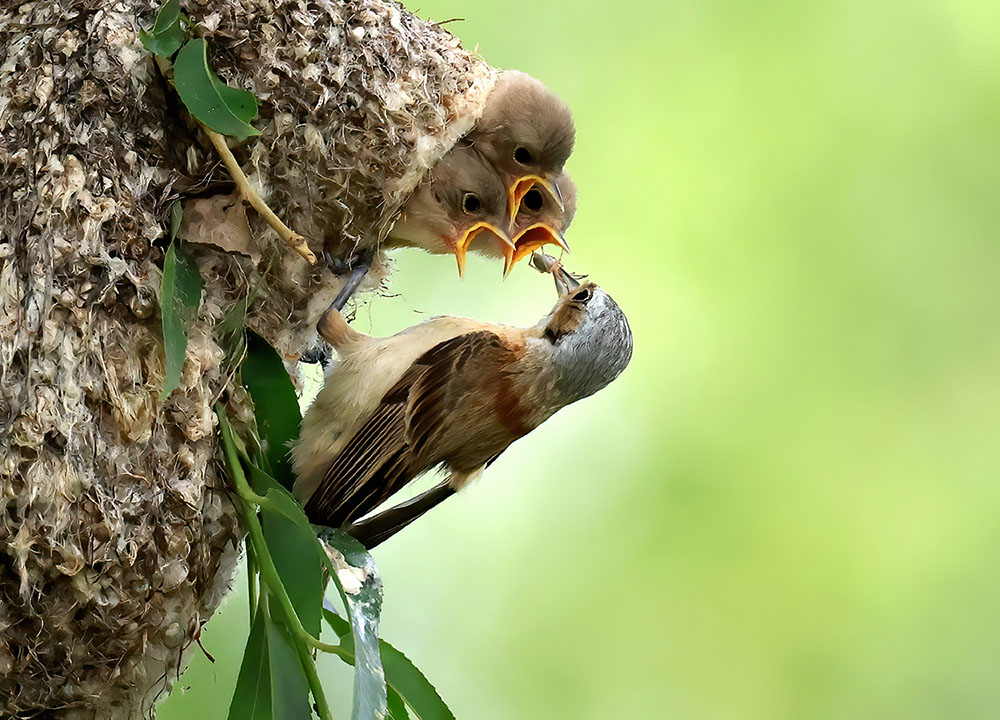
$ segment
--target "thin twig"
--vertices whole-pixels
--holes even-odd
[[[239,190],[241,195],[265,220],[286,243],[311,264],[315,265],[318,261],[315,255],[309,248],[304,237],[287,227],[259,195],[229,149],[224,136],[212,130],[199,120],[195,118],[216,149],[223,163]],[[154,55],[155,61],[163,77],[173,84],[172,67],[168,60],[159,55]]]
[[[311,264],[317,264],[317,258],[308,246],[304,237],[287,227],[277,216],[260,196],[245,174],[229,148],[224,136],[212,130],[199,121],[199,123],[218,153],[224,165],[237,186],[242,196],[265,220],[286,243]]]

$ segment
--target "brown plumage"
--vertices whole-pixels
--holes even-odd
[[[294,489],[313,523],[348,528],[421,473],[439,466],[449,471],[449,478],[424,502],[411,503],[355,526],[353,533],[371,547],[464,485],[509,446],[561,408],[604,387],[624,369],[631,355],[632,337],[625,316],[611,298],[592,282],[580,286],[566,274],[557,279],[563,294],[551,312],[536,325],[526,329],[451,317],[439,317],[388,338],[373,338],[352,330],[335,309],[320,319],[319,331],[338,351],[339,359],[306,417],[292,457],[298,478]]]
[[[509,215],[506,192],[495,170],[482,156],[465,145],[459,145],[447,153],[429,172],[410,198],[393,225],[385,243],[385,247],[417,247],[434,254],[455,254],[460,276],[464,273],[466,254],[470,249],[494,257],[509,257],[514,246],[506,231]]]
[[[575,128],[569,107],[540,81],[520,71],[509,70],[501,73],[487,100],[483,115],[464,140],[485,157],[496,169],[507,191],[511,221],[515,217],[525,194],[536,184],[544,188],[561,207],[564,201],[558,179],[573,149],[575,137]]]
[[[516,70],[501,73],[485,104],[483,114],[473,129],[430,169],[398,215],[384,243],[384,248],[417,247],[434,254],[455,254],[459,275],[463,275],[469,249],[490,256],[505,258],[505,276],[522,253],[515,259],[515,246],[509,234],[524,198],[535,186],[549,195],[548,201],[561,211],[565,208],[563,167],[573,148],[575,131],[569,108],[537,79]],[[348,264],[353,271],[337,301],[341,308],[366,274],[374,254],[372,248],[363,248]]]

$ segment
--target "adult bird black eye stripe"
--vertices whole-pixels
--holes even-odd
[[[303,420],[300,437],[292,452],[297,479],[293,489],[313,523],[354,529],[370,549],[466,485],[498,455],[561,408],[600,390],[620,374],[632,355],[632,337],[624,313],[604,291],[591,284],[565,291],[569,274],[561,269],[555,283],[559,298],[549,313],[531,327],[521,328],[456,317],[437,317],[390,338],[369,337],[351,328],[336,308],[326,311],[316,328],[338,353],[338,363]],[[440,466],[451,472],[446,488],[415,503],[406,502],[355,526],[360,519],[418,476]],[[595,302],[583,304],[574,300],[584,290]],[[379,358],[378,369],[372,369],[372,358]]]

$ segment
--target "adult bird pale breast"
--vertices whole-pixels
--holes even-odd
[[[555,276],[561,296],[550,313],[528,329],[452,317],[438,317],[387,338],[373,338],[351,329],[334,308],[320,320],[319,331],[338,351],[339,358],[302,423],[300,438],[292,453],[297,479],[294,489],[312,523],[346,528],[368,547],[376,545],[461,488],[513,443],[564,406],[597,392],[621,373],[632,355],[632,335],[624,313],[607,293],[592,282],[581,284],[561,269]],[[449,472],[446,480],[425,494],[366,520],[359,520],[420,474],[439,466]]]

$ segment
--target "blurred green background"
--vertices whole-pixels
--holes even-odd
[[[1000,339],[997,310],[1000,263],[1000,3],[984,0],[900,0],[581,2],[430,0],[410,7],[431,19],[466,18],[446,26],[497,66],[523,69],[543,79],[574,108],[579,138],[568,167],[581,190],[569,264],[607,287],[629,314],[636,337],[636,354],[625,375],[603,392],[564,411],[512,448],[472,487],[375,552],[386,586],[383,634],[422,668],[461,720],[660,718],[1000,718]],[[555,300],[551,282],[524,267],[503,284],[499,264],[475,259],[462,283],[451,260],[400,252],[394,298],[375,300],[358,311],[357,327],[385,335],[437,313],[525,324],[533,323]],[[225,717],[247,628],[244,579],[207,628],[202,641],[218,662],[198,656],[160,713],[161,720]],[[342,708],[349,708],[350,671],[334,659],[321,666]]]

